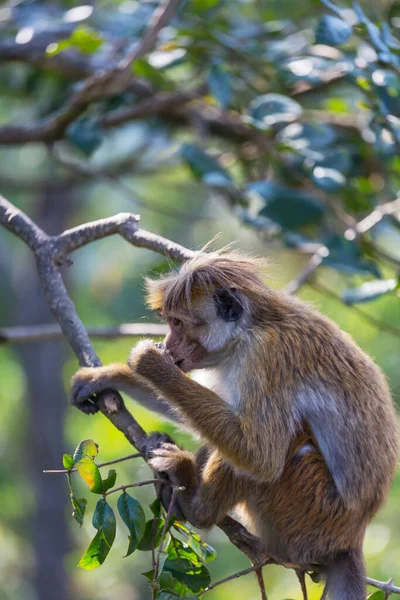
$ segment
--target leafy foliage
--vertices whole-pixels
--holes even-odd
[[[137,550],[148,552],[157,553],[157,568],[143,573],[152,588],[157,590],[157,599],[172,597],[179,597],[188,600],[195,598],[194,594],[201,592],[211,583],[210,575],[205,565],[216,558],[215,549],[202,541],[199,535],[180,522],[172,515],[166,524],[165,515],[160,501],[157,497],[149,506],[154,517],[146,521],[145,513],[140,503],[123,489],[117,501],[117,509],[122,521],[128,529],[129,545],[125,556],[127,557]],[[87,439],[79,443],[73,456],[64,455],[63,460],[64,466],[68,469],[67,473],[74,519],[82,526],[87,504],[86,498],[77,498],[72,488],[71,477],[75,468],[92,492],[96,485],[104,496],[97,503],[93,514],[92,523],[97,532],[79,562],[79,567],[88,570],[96,569],[104,563],[112,547],[116,533],[116,520],[114,511],[108,501],[108,495],[119,489],[113,490],[116,480],[116,470],[110,470],[107,479],[101,479],[99,468],[93,461],[98,455],[98,446],[93,440]]]

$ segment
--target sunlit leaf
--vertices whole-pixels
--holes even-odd
[[[378,280],[367,282],[356,288],[345,290],[341,295],[342,300],[347,304],[351,304],[368,302],[376,299],[396,289],[397,283],[397,279],[391,279],[387,280]]]
[[[352,26],[341,18],[330,15],[324,15],[319,22],[315,33],[316,43],[320,44],[324,44],[332,46],[338,46],[347,42],[352,35]]]
[[[261,128],[267,128],[278,123],[285,123],[290,122],[296,119],[301,115],[303,110],[300,104],[287,96],[273,93],[269,93],[256,98],[249,104],[249,115],[252,123]]]
[[[346,178],[337,169],[333,169],[320,166],[316,166],[313,170],[312,174],[313,176],[313,181],[322,189],[328,192],[335,192],[346,184]]]
[[[74,464],[74,460],[73,456],[68,454],[64,454],[62,459],[64,468],[68,470],[70,470],[73,468]]]
[[[216,553],[215,549],[208,544],[202,541],[200,536],[193,531],[189,530],[186,526],[179,522],[175,522],[174,526],[185,538],[187,544],[195,553],[201,560],[201,561],[206,563],[211,561],[216,558]]]
[[[98,502],[96,506],[92,521],[93,525],[98,531],[79,563],[78,566],[84,569],[90,570],[96,568],[102,564],[106,558],[111,548],[115,538],[116,530],[116,524],[114,512],[105,499],[101,498]]]
[[[128,556],[134,552],[137,548],[144,535],[146,526],[146,518],[141,504],[124,491],[118,499],[117,507],[120,515],[123,521],[128,528],[129,532],[129,544],[126,556]]]
[[[46,52],[49,56],[53,56],[65,50],[72,48],[86,54],[92,53],[99,49],[103,42],[102,36],[92,28],[85,25],[79,25],[74,30],[69,38],[60,41],[49,45]]]
[[[82,478],[88,485],[91,492],[99,494],[103,493],[103,482],[98,468],[93,459],[98,454],[98,447],[93,440],[88,439],[81,442],[75,451],[74,456],[74,461],[75,467]]]

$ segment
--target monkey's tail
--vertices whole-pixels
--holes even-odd
[[[363,557],[361,549],[355,549],[339,554],[326,570],[326,586],[322,597],[331,600],[365,600],[366,596],[365,569]]]

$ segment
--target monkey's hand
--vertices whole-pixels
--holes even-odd
[[[142,378],[148,383],[157,386],[158,381],[162,380],[166,377],[170,377],[175,374],[179,373],[179,369],[176,367],[172,358],[164,348],[163,344],[157,344],[150,340],[142,340],[132,349],[128,360],[128,364],[135,376]]]
[[[100,367],[96,368],[83,367],[72,377],[71,384],[71,403],[87,414],[94,414],[99,410],[94,396],[105,390],[104,375],[104,368]]]
[[[171,501],[172,491],[172,486],[177,486],[186,488],[178,493],[171,511],[179,521],[185,521],[190,519],[190,513],[189,506],[191,497],[194,493],[196,488],[196,480],[195,459],[192,454],[180,448],[170,441],[165,441],[166,435],[156,433],[149,437],[145,447],[153,448],[145,454],[148,458],[148,464],[162,479],[166,479],[171,485],[166,484],[160,487],[159,494],[162,502],[165,509],[168,510]]]

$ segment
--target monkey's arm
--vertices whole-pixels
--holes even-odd
[[[150,341],[143,341],[134,348],[128,362],[138,379],[179,409],[187,423],[198,432],[230,462],[240,469],[258,478],[271,481],[277,478],[282,472],[291,435],[291,427],[287,416],[274,408],[273,403],[267,408],[263,406],[256,407],[256,415],[237,413],[222,399],[215,393],[194,381],[176,367],[168,357]],[[264,412],[257,414],[257,409]]]
[[[96,405],[88,400],[92,396],[108,389],[115,389],[123,392],[127,394],[146,408],[153,411],[157,412],[168,419],[176,421],[177,417],[167,403],[162,402],[155,396],[150,387],[137,380],[129,366],[123,363],[113,363],[106,366],[91,368],[82,368],[73,376],[72,381],[71,400],[73,404],[80,408],[85,412],[96,412]]]

